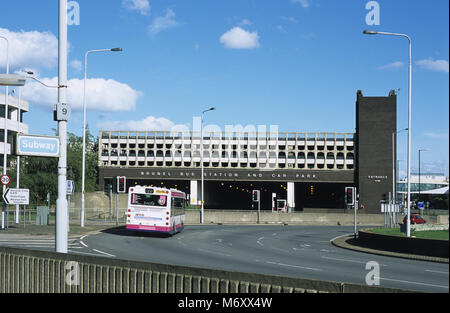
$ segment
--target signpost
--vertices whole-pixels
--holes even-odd
[[[70,180],[67,180],[67,195],[73,195],[74,191],[75,191],[75,186],[74,181]]]
[[[60,144],[59,137],[55,137],[34,135],[28,135],[18,134],[17,137],[16,154],[22,156],[30,156],[53,157],[60,157],[60,150],[59,152]]]
[[[4,204],[2,205],[1,220],[1,228],[2,230],[5,229],[5,217],[6,205]],[[7,176],[6,174],[1,176],[1,182],[4,187],[3,186],[4,191],[6,187],[10,182],[10,179],[8,175]]]
[[[2,175],[1,178],[1,183],[6,186],[10,183],[10,177],[7,175]]]
[[[4,202],[8,205],[29,205],[29,189],[24,189],[8,188],[3,195]]]

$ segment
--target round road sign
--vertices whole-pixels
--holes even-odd
[[[5,175],[1,176],[1,183],[6,186],[7,185],[10,183],[10,177],[8,175]]]

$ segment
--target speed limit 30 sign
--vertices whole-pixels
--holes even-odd
[[[2,175],[1,178],[1,183],[6,186],[7,185],[10,183],[10,177],[7,175]]]

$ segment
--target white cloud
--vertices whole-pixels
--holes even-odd
[[[110,79],[92,78],[87,80],[86,95],[86,101],[87,109],[99,111],[110,112],[130,111],[135,109],[137,100],[142,96],[142,93],[133,89],[129,86]],[[22,97],[31,103],[47,107],[51,107],[57,102],[57,89],[45,87],[38,83],[30,80],[22,89]],[[84,80],[78,79],[72,79],[68,81],[67,98],[68,102],[71,106],[73,111],[82,110],[83,104]],[[57,77],[52,78],[45,78],[39,80],[50,86],[56,86],[58,81]]]
[[[162,117],[158,118],[152,116],[148,116],[142,120],[134,121],[136,120],[124,121],[108,121],[97,124],[97,128],[104,130],[116,130],[139,131],[171,131],[175,124],[171,121],[167,119]]]
[[[378,67],[377,69],[381,70],[385,70],[394,69],[400,68],[404,66],[404,63],[400,61],[398,61],[382,66]]]
[[[278,26],[277,24],[276,29],[282,33],[287,33],[287,31],[285,30],[283,26],[279,25]]]
[[[123,0],[122,2],[122,6],[127,9],[131,11],[137,11],[141,14],[144,15],[148,15],[149,11],[150,13],[151,8],[150,4],[148,0]]]
[[[416,64],[425,69],[433,71],[449,73],[449,61],[445,60],[434,60],[430,58],[429,59],[425,59],[417,61]]]
[[[424,135],[429,138],[436,139],[448,139],[449,135],[448,130],[446,131],[441,132],[429,131],[425,132]]]
[[[289,17],[283,16],[280,18],[291,23],[296,24],[298,23],[298,20],[296,18],[292,17]]]
[[[57,65],[58,55],[58,40],[56,36],[49,32],[30,31],[30,32],[23,31],[13,32],[7,29],[0,28],[0,35],[8,38],[9,44],[9,57],[10,69],[35,68],[52,68]],[[4,45],[5,45],[5,41],[0,39],[0,66],[3,67],[6,61]]]
[[[220,41],[226,48],[237,49],[251,49],[256,48],[260,46],[259,41],[259,37],[257,32],[250,33],[239,27],[235,27],[225,33],[220,37]]]
[[[82,70],[83,66],[82,62],[76,59],[70,62],[70,67],[76,71],[76,72],[80,72]]]
[[[253,23],[247,19],[244,19],[236,25],[241,26],[245,26],[252,25]]]
[[[172,28],[179,26],[179,24],[176,20],[176,15],[174,11],[170,8],[166,10],[166,12],[165,16],[160,16],[155,18],[152,23],[149,27],[149,32],[154,35],[162,31],[167,29]]]
[[[310,5],[310,1],[308,0],[291,0],[292,3],[298,3],[304,8],[308,8]]]

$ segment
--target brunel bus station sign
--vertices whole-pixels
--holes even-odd
[[[42,136],[34,135],[28,135],[18,134],[17,137],[16,151],[17,155],[26,156],[56,157],[59,157],[60,151],[60,144],[59,137]]]
[[[350,170],[324,170],[320,171],[308,170],[243,170],[221,169],[204,169],[204,179],[214,181],[222,180],[227,181],[279,181],[308,182],[334,182],[339,183],[341,182],[350,183],[354,181],[354,171]],[[201,179],[201,169],[157,169],[134,169],[100,168],[104,177],[115,176],[119,176],[123,175],[128,177],[137,179],[141,178],[148,179],[197,180]]]

